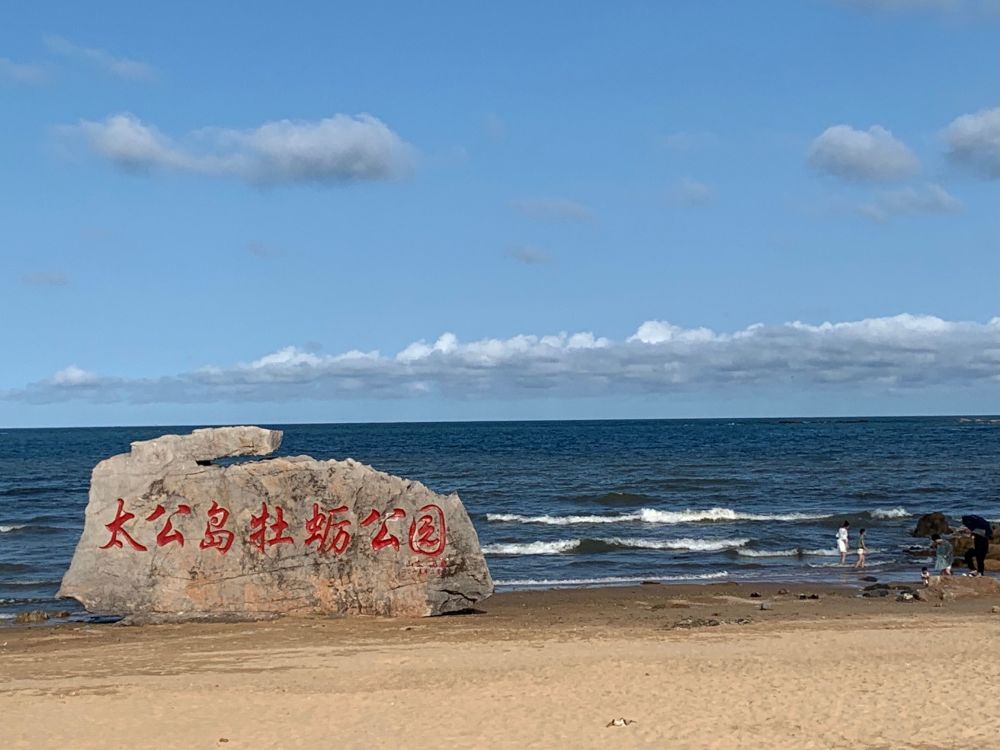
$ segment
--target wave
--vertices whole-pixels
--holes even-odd
[[[487,544],[482,546],[482,552],[487,555],[529,555],[556,554],[576,549],[580,544],[580,540],[558,540],[547,542],[542,541],[529,543],[503,543]]]
[[[595,585],[628,584],[636,584],[648,581],[662,582],[675,581],[689,581],[710,580],[722,578],[729,576],[728,571],[720,571],[711,573],[670,576],[622,577],[610,576],[610,577],[590,578],[558,579],[527,579],[500,581],[495,581],[496,586],[519,586],[523,587],[544,586],[572,586]]]
[[[597,496],[582,496],[576,499],[581,501],[594,503],[607,506],[638,505],[658,500],[657,498],[642,494],[625,492],[610,492]]]
[[[793,549],[769,550],[743,549],[735,549],[737,555],[750,557],[790,557],[813,556],[839,556],[840,553],[835,549],[815,549],[791,548]],[[868,549],[869,554],[877,551],[872,549]],[[850,554],[852,558],[857,551],[852,551]]]
[[[6,581],[0,582],[0,589],[11,590],[31,589],[44,588],[56,589],[60,586],[61,582],[57,580],[27,580],[25,581]]]
[[[11,572],[23,572],[33,570],[34,566],[22,563],[10,563],[0,562],[0,573]]]
[[[877,508],[869,511],[870,518],[881,520],[893,519],[909,517],[911,513],[901,506],[893,508]]]
[[[654,524],[676,524],[701,522],[736,521],[801,521],[831,518],[832,514],[787,513],[781,514],[756,514],[739,512],[728,508],[717,507],[706,509],[689,509],[682,511],[664,511],[645,507],[637,512],[612,515],[568,515],[564,516],[542,515],[533,516],[507,513],[502,514],[488,513],[485,518],[491,522],[509,522],[531,524],[560,525],[597,524],[640,522]]]
[[[549,515],[533,516],[506,513],[502,514],[488,513],[485,518],[491,522],[510,522],[555,525],[612,523],[619,523],[625,520],[638,520],[638,514],[625,514],[612,516],[586,515],[553,516]]]
[[[859,499],[889,499],[890,494],[882,491],[874,490],[860,490],[849,493],[850,496]]]
[[[526,543],[497,543],[484,545],[482,549],[486,555],[533,555],[556,554],[571,552],[589,554],[626,549],[639,549],[712,552],[738,548],[750,543],[750,538],[739,538],[714,540],[686,538],[667,540],[613,537],[609,538],[546,541]]]
[[[26,523],[22,524],[0,525],[0,533],[6,534],[21,535],[33,534],[36,535],[46,535],[57,534],[76,531],[77,530],[65,527],[37,525]]]

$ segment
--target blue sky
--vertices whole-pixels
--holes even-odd
[[[0,204],[0,426],[40,425],[1000,412],[1000,191],[1000,12],[991,0],[797,0],[788,2],[303,4],[262,9],[241,3],[39,3],[18,5],[0,28],[3,194]]]

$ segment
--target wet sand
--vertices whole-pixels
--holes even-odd
[[[996,596],[933,602],[855,598],[856,591],[833,587],[725,583],[503,593],[483,603],[483,613],[428,619],[286,619],[254,623],[135,626],[62,625],[0,628],[0,748],[291,748],[299,747],[618,748],[1000,748],[1000,615]],[[606,726],[616,717],[631,720],[626,726]],[[820,599],[799,599],[799,593],[817,593]]]

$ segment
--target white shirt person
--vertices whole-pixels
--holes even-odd
[[[841,564],[846,564],[846,559],[849,543],[848,534],[849,522],[845,520],[840,528],[838,529],[836,538],[838,551],[841,557]]]

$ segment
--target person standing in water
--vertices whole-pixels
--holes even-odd
[[[849,523],[846,519],[836,533],[837,547],[841,557],[841,565],[846,564],[846,559],[848,551],[848,533]]]
[[[866,550],[865,534],[866,530],[862,528],[859,533],[857,551],[858,559],[855,565],[855,569],[865,569],[865,563]]]

